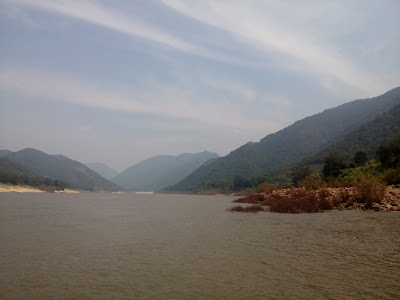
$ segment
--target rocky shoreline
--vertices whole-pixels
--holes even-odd
[[[320,212],[333,209],[342,210],[376,211],[385,212],[400,212],[400,185],[392,185],[386,187],[383,199],[366,198],[366,200],[359,196],[356,189],[351,187],[337,188],[326,188],[315,190],[307,190],[303,188],[275,190],[269,193],[258,193],[249,195],[245,197],[234,200],[235,203],[246,203],[263,206],[268,206],[267,211],[287,213],[316,212]],[[230,211],[244,211],[237,206]],[[254,211],[249,210],[249,212],[257,212],[256,208]]]

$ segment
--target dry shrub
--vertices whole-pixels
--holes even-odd
[[[353,184],[355,188],[355,201],[365,203],[367,208],[371,208],[373,202],[381,202],[386,194],[386,185],[379,179],[368,174],[360,174],[356,179]]]
[[[244,207],[240,205],[227,209],[227,210],[233,212],[241,212],[252,213],[256,213],[260,211],[265,211],[263,207],[259,205],[254,205],[246,207]]]
[[[310,191],[305,190],[307,189],[301,188],[291,188],[290,191],[290,193],[293,197],[298,198],[305,197],[310,194]]]
[[[298,186],[301,188],[305,188],[307,190],[317,190],[322,188],[326,186],[326,182],[324,181],[320,175],[316,174],[312,174],[310,175],[304,179],[298,182]]]
[[[267,198],[266,205],[270,206],[269,207],[269,212],[290,213],[300,213],[300,211],[296,202],[294,199],[290,199],[289,197],[280,195],[271,195],[271,196]]]
[[[355,203],[357,202],[355,198],[356,197],[350,197],[350,199],[349,197],[347,201],[346,201],[344,206],[347,208],[347,207],[354,206],[354,202]]]
[[[267,194],[271,194],[275,189],[276,191],[276,186],[272,184],[270,184],[267,182],[264,183],[260,185],[259,184],[258,190],[263,193]]]
[[[322,194],[316,192],[308,191],[304,189],[295,189],[290,191],[290,193],[286,195],[271,195],[266,198],[265,204],[269,206],[269,212],[292,213],[308,213],[321,212],[324,210],[329,210],[333,208],[333,204],[329,201],[327,191]]]
[[[350,189],[346,188],[344,188],[339,190],[337,195],[333,200],[333,204],[336,206],[338,206],[343,203],[348,203],[353,200],[353,195]],[[352,205],[354,202],[350,204]]]
[[[400,163],[395,170],[393,167],[385,171],[384,176],[383,174],[384,179],[388,185],[399,184],[400,184]]]
[[[333,204],[329,199],[330,195],[329,191],[325,188],[323,188],[318,191],[319,204],[319,208],[322,210],[331,210],[334,208]]]
[[[333,209],[332,203],[329,199],[330,194],[327,189],[322,189],[318,191],[312,191],[301,188],[296,189],[283,190],[265,195],[261,194],[254,194],[232,201],[238,203],[244,203],[259,204],[268,206],[270,212],[291,213],[304,213],[321,212],[325,210],[329,210]],[[250,210],[253,208],[239,206],[235,206],[229,210],[232,211],[241,211]],[[262,208],[255,205],[257,210],[261,212]]]
[[[319,209],[323,211],[326,210],[331,210],[333,209],[333,205],[331,201],[327,198],[321,198],[319,201]]]
[[[233,201],[233,202],[238,203],[245,203],[258,204],[263,201],[265,200],[265,199],[264,195],[255,193],[256,194],[251,194],[245,197],[240,198]]]
[[[319,198],[328,198],[330,197],[330,193],[328,189],[326,188],[321,188],[318,192],[318,193]]]

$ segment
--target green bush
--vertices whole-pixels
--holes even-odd
[[[259,193],[260,192],[268,194],[272,193],[275,189],[276,191],[276,186],[272,184],[267,183],[269,182],[264,182],[264,183],[258,186]]]
[[[388,185],[395,184],[400,184],[400,163],[395,170],[395,168],[391,168],[386,170],[383,175],[383,178]]]

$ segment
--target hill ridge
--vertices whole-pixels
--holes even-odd
[[[206,151],[194,154],[190,153],[183,153],[177,156],[169,155],[159,155],[148,158],[126,169],[111,180],[114,182],[129,190],[142,191],[156,191],[177,182],[200,166],[208,161],[208,160],[219,156],[218,154]]]
[[[51,155],[33,148],[26,148],[21,150],[7,154],[5,157],[13,161],[17,162],[31,170],[35,173],[43,177],[55,180],[61,180],[70,188],[80,189],[93,191],[98,190],[107,190],[114,191],[122,189],[119,186],[109,181],[94,171],[77,161],[60,154],[55,155]]]
[[[358,99],[323,111],[319,113],[302,119],[274,133],[268,135],[258,142],[246,144],[234,150],[227,155],[199,168],[175,185],[166,189],[170,191],[189,191],[207,188],[225,188],[231,183],[235,174],[247,177],[261,175],[268,175],[277,170],[296,163],[309,156],[316,153],[330,143],[341,138],[348,132],[357,128],[363,124],[373,120],[380,114],[389,110],[400,103],[400,86],[378,96],[365,99]]]

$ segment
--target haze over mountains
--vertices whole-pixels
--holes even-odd
[[[249,143],[233,151],[226,156],[215,160],[201,167],[175,185],[166,189],[170,191],[190,191],[209,188],[225,188],[230,185],[236,175],[247,177],[272,174],[278,170],[299,162],[306,158],[319,152],[325,147],[339,141],[348,134],[358,129],[363,125],[374,120],[400,103],[400,86],[380,96],[362,100],[356,100],[303,119],[273,134],[268,135],[257,143]],[[394,129],[391,133],[396,134],[398,125],[393,124]],[[397,109],[389,114],[396,115]]]
[[[218,154],[205,151],[200,153],[194,154],[185,153],[177,156],[162,155],[153,157],[145,160],[128,168],[112,179],[113,182],[129,190],[138,191],[156,191],[176,183],[180,180],[211,159],[218,158]]]
[[[30,148],[15,152],[0,149],[0,171],[4,174],[8,172],[20,176],[24,175],[37,179],[41,182],[47,178],[53,180],[61,180],[71,188],[95,191],[107,190],[116,191],[122,188],[133,191],[156,191],[160,190],[181,192],[210,189],[230,189],[235,175],[249,178],[257,176],[272,176],[294,165],[310,165],[321,164],[329,153],[334,152],[340,155],[351,155],[358,150],[364,150],[373,155],[380,145],[400,135],[400,86],[380,96],[362,100],[356,100],[305,118],[273,134],[268,135],[256,143],[247,143],[224,157],[219,157],[217,153],[205,152],[194,154],[185,153],[177,156],[161,155],[149,158],[119,173],[102,163],[93,163],[85,165],[61,155],[52,155]]]
[[[96,162],[94,163],[86,163],[85,165],[89,168],[93,170],[105,178],[109,180],[118,175],[118,172],[113,169],[107,165],[103,163]]]
[[[126,189],[133,191],[156,191],[167,186],[174,184],[189,174],[208,160],[219,157],[217,153],[205,152],[194,154],[185,153],[177,156],[161,155],[147,159],[127,169],[120,174],[103,163],[91,163],[86,166],[79,162],[70,159],[62,155],[50,155],[32,148],[28,148],[15,152],[7,150],[0,150],[0,179],[7,179],[6,182],[13,182],[17,179],[18,183],[35,183],[35,187],[43,183],[52,185],[54,180],[62,182],[66,187],[91,191],[116,191]],[[109,181],[105,177],[112,178],[116,183]],[[118,183],[122,183],[123,187],[119,186]]]

